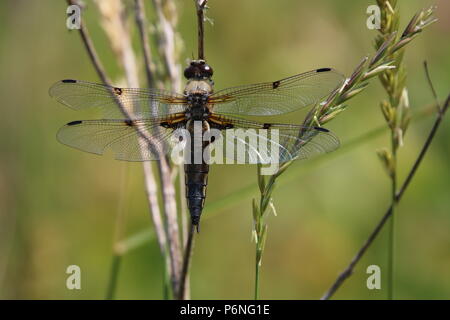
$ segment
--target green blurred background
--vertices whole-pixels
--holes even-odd
[[[151,228],[143,184],[142,167],[139,163],[128,164],[70,149],[56,142],[55,133],[64,123],[84,117],[62,106],[48,96],[48,87],[57,80],[71,78],[99,82],[77,33],[66,30],[66,1],[15,1],[0,1],[0,87],[2,118],[0,129],[0,298],[23,299],[104,299],[110,270],[115,219],[120,199],[124,199],[126,215],[125,235],[129,236]],[[364,93],[349,102],[349,109],[328,125],[341,139],[342,148],[333,154],[308,161],[299,161],[283,175],[274,194],[278,217],[269,217],[269,232],[261,273],[261,299],[315,299],[320,297],[362,244],[389,205],[390,183],[376,156],[375,150],[389,145],[388,131],[354,145],[352,141],[385,124],[378,106],[385,94],[376,79]],[[216,88],[248,83],[274,80],[319,67],[333,67],[348,75],[365,54],[373,54],[372,43],[377,32],[366,29],[366,8],[375,1],[211,0],[209,15],[214,21],[214,26],[206,25],[206,54],[215,71]],[[450,179],[449,146],[450,126],[447,118],[423,164],[399,207],[395,297],[405,299],[450,299]],[[238,165],[212,167],[202,230],[196,241],[191,278],[192,297],[196,299],[248,299],[253,297],[254,267],[254,244],[251,240],[252,221],[251,202],[257,195],[255,166]],[[417,10],[436,3],[439,22],[428,29],[408,46],[406,51],[411,107],[415,114],[433,102],[421,63],[428,59],[437,91],[442,99],[448,94],[450,79],[450,1],[399,0],[403,27]],[[120,270],[116,297],[120,299],[161,299],[163,266],[156,241],[150,241],[125,255]],[[342,299],[384,299],[386,295],[387,228],[380,235],[349,279],[335,297]],[[433,116],[427,115],[412,122],[399,163],[401,181],[412,164],[433,122]],[[97,8],[89,1],[84,17],[109,74],[116,80],[122,79],[121,69],[116,65],[104,33],[98,22]],[[183,63],[196,52],[196,22],[191,1],[178,1],[180,16],[179,32],[184,42]],[[72,264],[80,265],[82,273],[82,290],[66,290],[66,267]],[[382,290],[366,289],[366,268],[374,263],[382,268]],[[294,122],[302,122],[303,112]]]

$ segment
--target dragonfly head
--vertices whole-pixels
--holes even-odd
[[[185,89],[185,94],[195,94],[208,95],[213,92],[213,87],[214,83],[212,79],[213,71],[211,67],[203,60],[193,60],[188,67],[184,70],[184,75],[188,80]]]
[[[194,60],[192,61],[191,61],[189,66],[184,70],[184,75],[186,79],[191,80],[210,80],[213,74],[213,69],[207,64],[205,60]]]

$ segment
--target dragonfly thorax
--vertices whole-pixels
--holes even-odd
[[[212,84],[212,80],[189,80],[186,85],[184,93],[189,96],[194,95],[208,95],[212,94],[213,90]]]
[[[209,114],[209,110],[207,107],[207,95],[203,94],[190,94],[187,99],[189,103],[190,107],[188,111],[187,112],[187,117],[192,119],[193,120],[204,120]]]

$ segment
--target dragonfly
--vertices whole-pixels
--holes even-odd
[[[298,159],[305,159],[318,154],[330,152],[339,147],[339,139],[330,131],[322,127],[254,121],[251,117],[272,117],[289,113],[318,103],[340,87],[345,77],[332,68],[321,68],[276,81],[240,86],[214,91],[213,70],[204,60],[192,60],[183,72],[187,80],[183,94],[152,88],[123,88],[77,80],[68,79],[57,82],[50,89],[49,94],[59,102],[75,110],[98,109],[103,112],[103,118],[95,120],[78,120],[69,122],[58,131],[57,138],[61,143],[86,152],[102,155],[108,150],[112,150],[116,159],[130,161],[162,160],[181,143],[189,155],[185,160],[184,167],[187,206],[191,217],[191,225],[198,230],[201,214],[205,204],[206,192],[210,163],[202,157],[199,161],[193,161],[194,155],[220,143],[231,148],[242,144],[246,147],[240,149],[244,154],[243,163],[282,163]],[[270,142],[270,151],[277,151],[276,156],[255,156],[254,147],[243,137],[225,134],[231,130],[249,130],[260,140]],[[195,127],[203,134],[212,130],[224,133],[223,138],[215,139],[213,135],[209,139],[188,144],[185,136],[174,134],[182,130],[195,136]]]

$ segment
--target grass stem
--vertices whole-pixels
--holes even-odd
[[[257,261],[255,264],[255,278],[254,295],[254,300],[259,300],[259,289],[260,271],[260,265]]]
[[[396,205],[397,181],[397,175],[396,171],[397,165],[397,157],[396,150],[392,142],[392,160],[394,167],[394,171],[391,177],[391,203],[393,204],[391,217],[390,219],[388,251],[388,292],[387,296],[388,300],[393,300],[394,296],[394,290],[395,268],[395,243],[396,217],[395,211]]]
[[[190,226],[188,235],[186,243],[182,269],[180,279],[180,286],[178,290],[178,299],[183,300],[186,298],[187,292],[186,293],[188,274],[189,274],[189,270],[191,259],[193,252],[193,247],[195,232],[195,226],[191,224]]]
[[[111,300],[115,298],[116,289],[117,287],[118,278],[122,256],[120,253],[113,254],[113,258],[111,266],[110,276],[107,289],[106,298],[107,300]]]
[[[357,252],[349,264],[344,270],[336,279],[326,293],[322,296],[322,300],[329,300],[348,278],[353,274],[354,269],[358,263],[372,244],[387,221],[392,215],[394,206],[399,202],[410,184],[422,162],[442,122],[450,104],[450,94],[446,100],[442,108],[438,107],[438,115],[428,136],[418,156],[408,174],[399,191],[396,193],[394,201],[380,220],[363,245]]]

